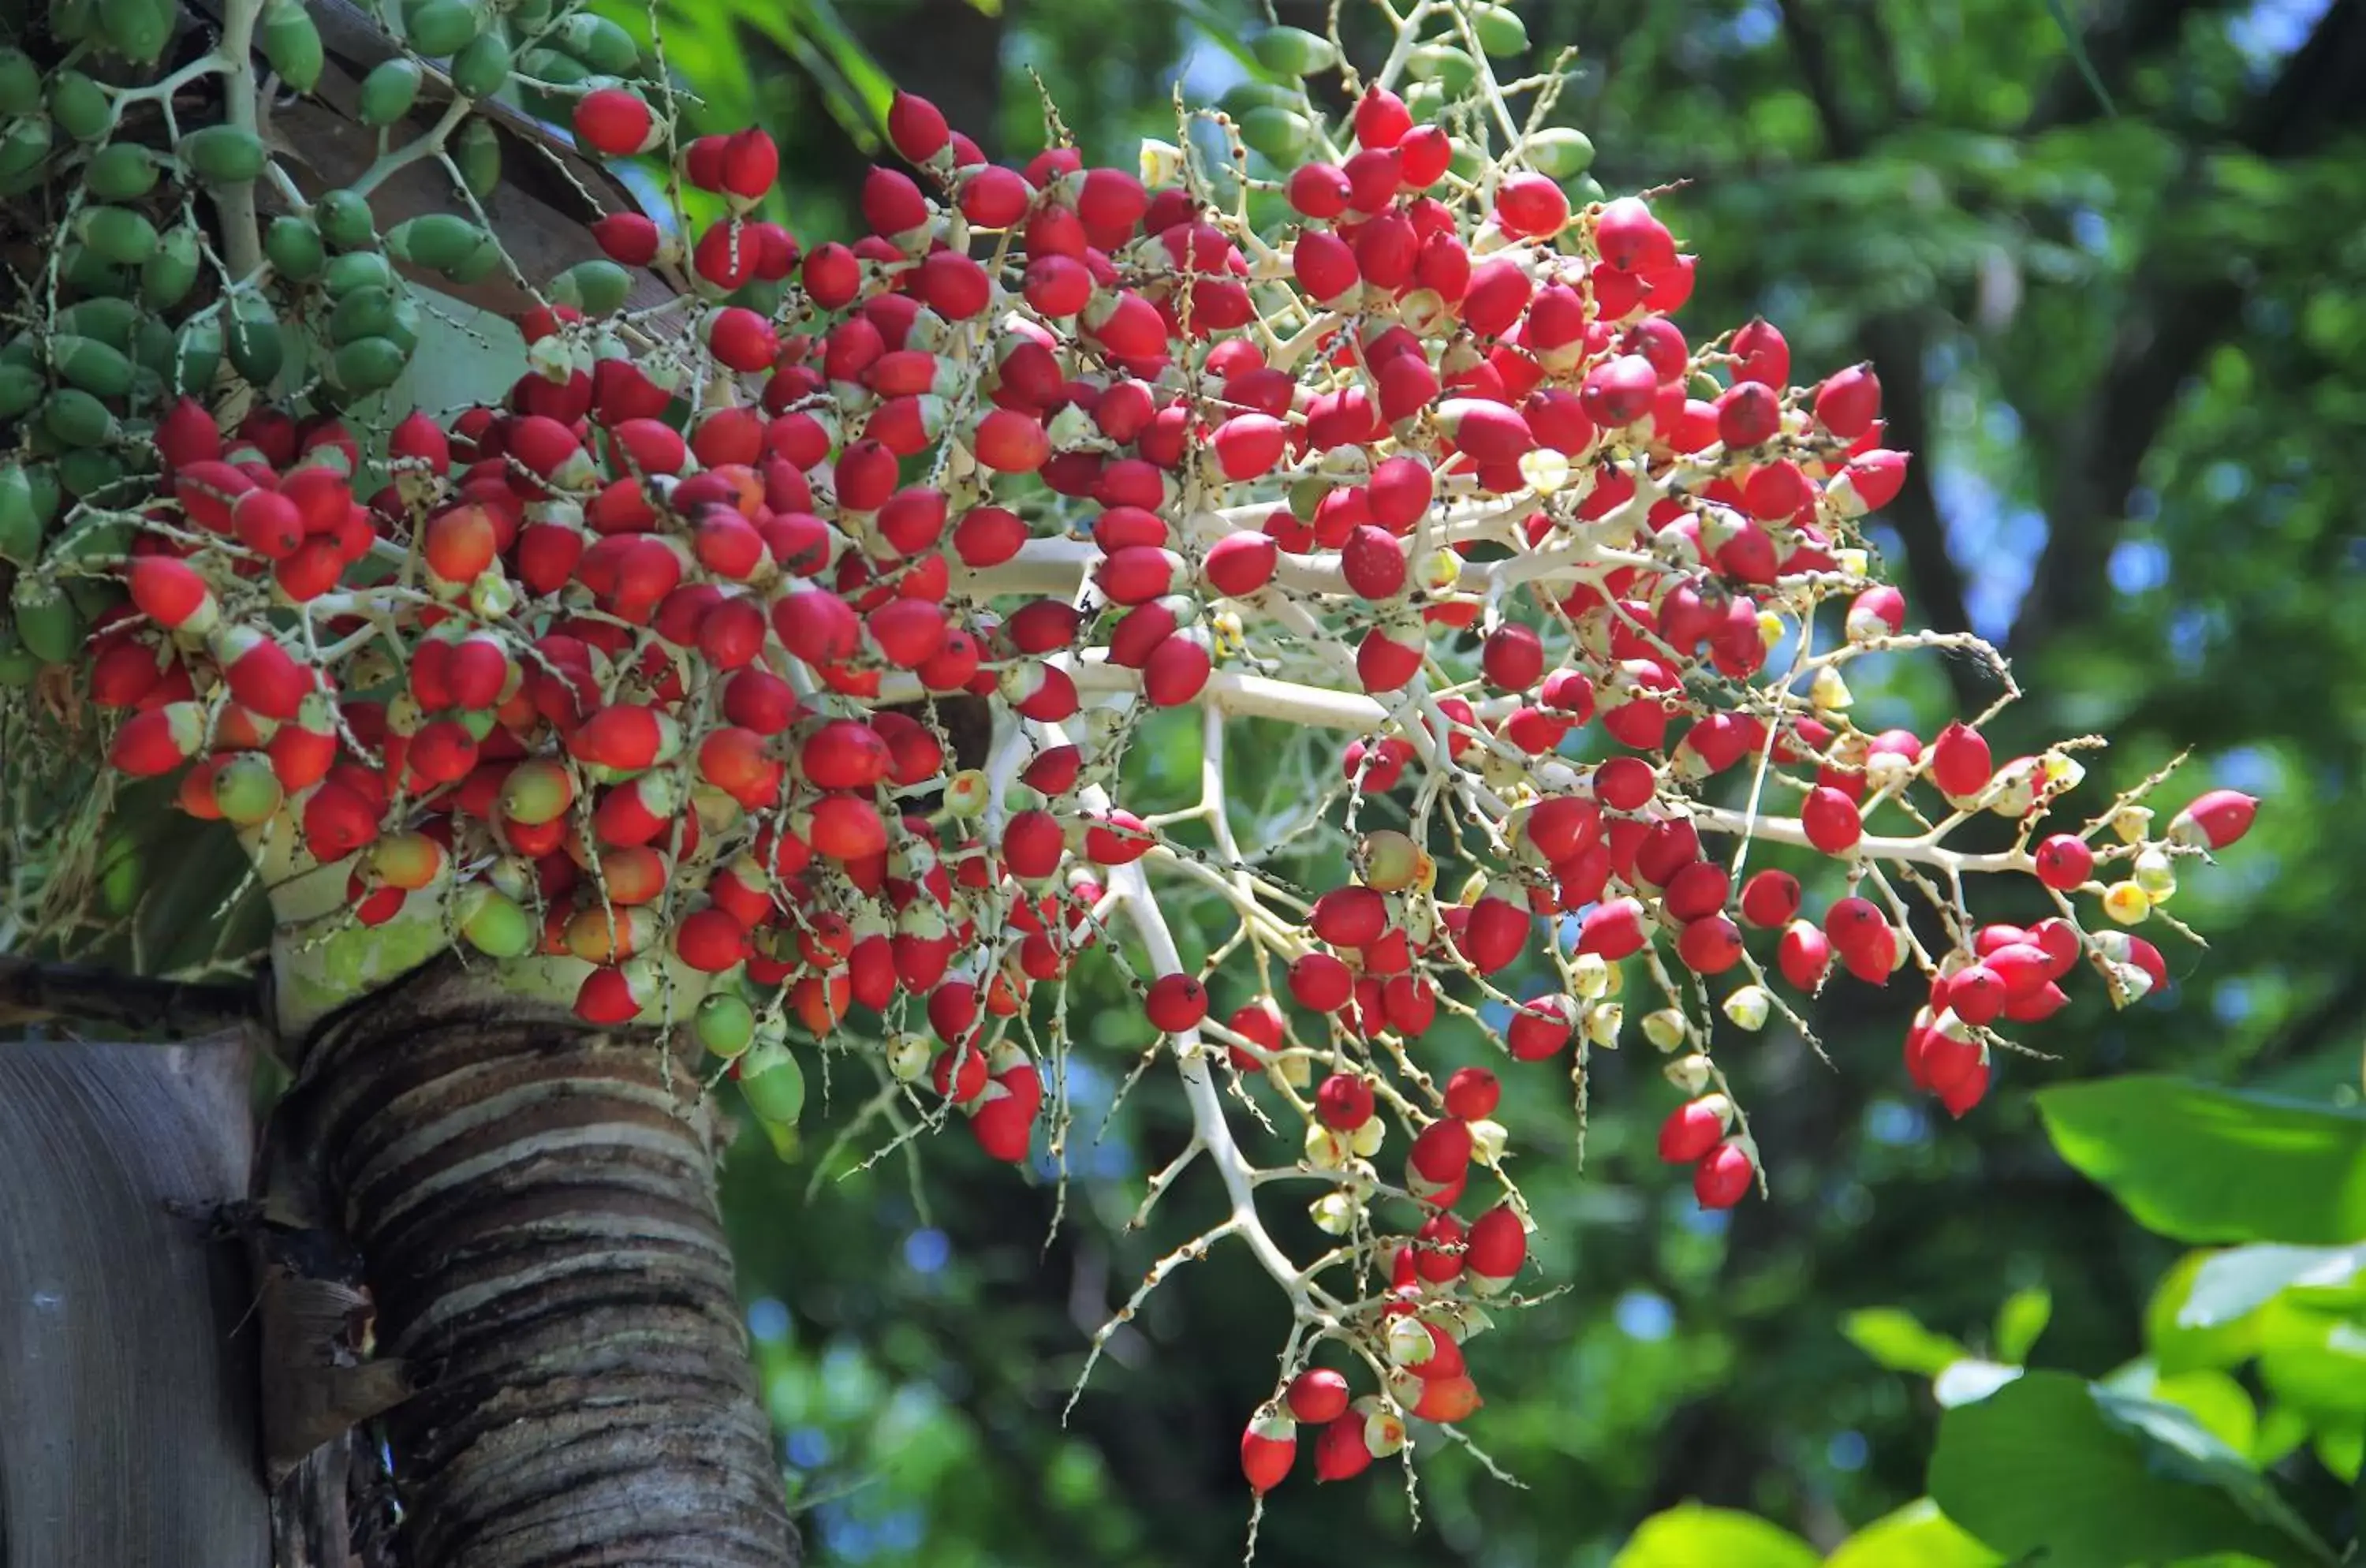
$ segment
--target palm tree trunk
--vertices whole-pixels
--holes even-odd
[[[554,1006],[503,996],[495,976],[445,955],[324,1021],[307,1042],[277,1141],[317,1176],[335,1223],[359,1249],[377,1310],[377,1354],[407,1359],[422,1388],[386,1415],[408,1568],[563,1568],[596,1564],[696,1564],[704,1568],[793,1568],[799,1556],[766,1417],[756,1393],[713,1184],[719,1118],[686,1060],[671,1060],[653,1032],[592,1030]]]

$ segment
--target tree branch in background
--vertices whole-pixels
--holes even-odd
[[[2124,98],[2137,66],[2179,42],[2189,16],[2230,8],[2209,0],[2125,0],[2108,18],[2083,31],[2079,40],[2089,64],[2117,103]],[[2063,59],[2039,95],[2022,131],[2025,137],[2090,122],[2106,114],[2105,107],[2066,45]]]
[[[252,986],[186,983],[129,976],[116,972],[0,956],[0,1028],[47,1021],[159,1035],[173,1042],[220,1032],[263,1017],[260,988]]]
[[[1884,383],[1890,446],[1918,454],[1904,489],[1885,513],[1907,547],[1906,573],[1924,619],[1936,630],[1955,634],[1970,630],[1963,574],[1949,552],[1930,473],[1931,423],[1923,363],[1929,344],[1929,332],[1911,316],[1900,314],[1868,320],[1859,333],[1860,356],[1876,364]],[[1837,159],[1855,158],[1864,152],[1865,137],[1850,115],[1836,85],[1823,32],[1803,0],[1781,0],[1782,23],[1804,87],[1814,105],[1831,152]],[[1944,665],[1959,705],[1976,709],[1993,697],[1996,689],[1989,671],[1971,660],[1948,660]]]
[[[2180,282],[2165,277],[2157,265],[2138,293],[2144,304],[2124,322],[2104,377],[2085,403],[2088,429],[2064,443],[2063,450],[2081,455],[2055,474],[2045,502],[2050,534],[2005,651],[2022,658],[2096,615],[2106,596],[2108,559],[2124,526],[2127,497],[2188,377],[2237,320],[2244,295],[2241,287],[2222,277]],[[2366,121],[2366,6],[2334,5],[2245,119],[2236,144],[2261,158],[2284,159],[2315,152],[2338,130]]]

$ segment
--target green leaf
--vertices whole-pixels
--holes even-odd
[[[1823,1568],[1989,1568],[2003,1560],[1994,1551],[1950,1520],[1932,1499],[1924,1496],[1866,1525],[1842,1543],[1826,1562]]]
[[[2203,1369],[2232,1369],[2249,1359],[2258,1351],[2259,1337],[2256,1314],[2247,1314],[2215,1325],[2188,1324],[2186,1306],[2201,1271],[2216,1254],[2196,1250],[2174,1265],[2157,1286],[2145,1312],[2145,1343],[2165,1375]]]
[[[2051,1293],[2042,1287],[2032,1287],[2012,1293],[2000,1308],[1995,1327],[1996,1355],[2003,1361],[2016,1363],[2023,1362],[2051,1319]]]
[[[2214,1370],[2201,1370],[2165,1377],[2152,1360],[2135,1360],[2098,1382],[2116,1393],[2177,1405],[2190,1414],[2208,1431],[2236,1452],[2248,1456],[2254,1452],[2258,1431],[2258,1415],[2249,1393],[2228,1372]]]
[[[2305,1247],[2264,1244],[2233,1248],[2212,1255],[2202,1262],[2176,1319],[2180,1327],[2214,1327],[2243,1316],[2293,1286],[2346,1286],[2366,1265],[2366,1245],[2338,1247]]]
[[[1952,1409],[1943,1418],[1929,1477],[1931,1495],[1950,1518],[2008,1557],[2041,1556],[2048,1568],[2113,1568],[2223,1551],[2247,1551],[2282,1562],[2334,1561],[2266,1479],[2180,1408],[2113,1393],[2066,1373],[2034,1371],[1983,1401]]]
[[[1966,1348],[1955,1339],[1930,1330],[1910,1314],[1897,1308],[1870,1308],[1850,1313],[1841,1324],[1843,1335],[1884,1369],[1922,1376],[1935,1376],[1952,1363],[1969,1355]]]
[[[1646,1519],[1614,1561],[1611,1568],[1697,1568],[1713,1562],[1722,1568],[1818,1568],[1821,1559],[1806,1541],[1755,1516],[1687,1503]]]
[[[2056,1086],[2035,1096],[2056,1147],[2068,1163],[2108,1190],[2140,1223],[2160,1234],[2190,1243],[2275,1241],[2299,1245],[2336,1245],[2366,1239],[2366,1110],[2330,1107],[2204,1086],[2161,1076],[2129,1076],[2104,1081]]]

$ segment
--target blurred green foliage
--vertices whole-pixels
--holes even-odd
[[[2253,1188],[2289,1139],[2219,1150],[2191,1126],[2137,1154],[2077,1121],[2075,1094],[2046,1102],[2063,1154],[2050,1147],[2031,1091],[2143,1068],[2338,1107],[2357,1102],[2366,942],[2349,898],[2366,880],[2366,833],[2349,817],[2366,741],[2366,7],[2321,1],[1684,0],[1651,6],[1533,0],[1518,9],[1540,50],[1576,46],[1580,77],[1559,114],[1594,137],[1611,191],[1682,184],[1662,204],[1703,263],[1686,331],[1704,337],[1763,312],[1789,333],[1803,375],[1871,358],[1916,475],[1881,538],[1921,622],[1977,629],[2010,648],[2027,697],[1997,728],[2002,748],[2095,732],[2113,742],[2089,787],[2098,799],[2192,749],[2164,810],[2213,782],[2266,795],[2260,825],[2226,865],[2191,874],[2178,908],[2214,950],[2172,949],[2175,991],[2115,1016],[2092,994],[2029,1038],[2053,1057],[2008,1062],[1991,1101],[1955,1126],[1904,1092],[1896,1050],[1912,998],[1854,988],[1828,998],[1815,1021],[1832,1064],[1774,1031],[1731,1054],[1770,1162],[1773,1201],[1704,1217],[1649,1150],[1668,1095],[1651,1062],[1597,1058],[1582,1173],[1566,1083],[1510,1074],[1507,1107],[1548,1276],[1573,1288],[1475,1344],[1487,1405],[1469,1429],[1527,1488],[1504,1488],[1452,1449],[1425,1459],[1419,1527],[1391,1475],[1318,1491],[1302,1472],[1270,1500],[1260,1562],[1499,1565],[1993,1562],[1922,1500],[1935,1442],[1958,1493],[1988,1452],[2095,1424],[2080,1462],[2147,1470],[2152,1400],[2273,1478],[2291,1525],[2337,1544],[2354,1534],[2355,1416],[2304,1391],[2366,1383],[2304,1359],[2355,1337],[2357,1303],[2300,1299],[2339,1266],[2277,1248],[2180,1258],[2175,1242],[2234,1238],[2134,1195],[2114,1159],[2183,1168],[2204,1197]],[[1237,1560],[1248,1509],[1233,1458],[1241,1419],[1269,1389],[1285,1314],[1268,1281],[1231,1251],[1181,1272],[1118,1335],[1065,1427],[1059,1416],[1095,1330],[1154,1260],[1211,1218],[1211,1197],[1188,1179],[1140,1233],[1125,1227],[1146,1178],[1187,1136],[1180,1103],[1156,1072],[1106,1112],[1144,1040],[1116,971],[1087,964],[1073,989],[1065,1208],[1052,1166],[1014,1176],[949,1136],[857,1171],[866,1144],[824,1156],[860,1093],[816,1089],[804,1138],[785,1160],[751,1131],[726,1178],[764,1372],[817,1562],[1203,1565]],[[1262,7],[1229,0],[884,0],[783,6],[660,4],[671,62],[723,124],[759,117],[783,139],[787,215],[803,238],[845,233],[876,92],[848,42],[1008,160],[1042,144],[1037,75],[1091,157],[1130,165],[1136,138],[1174,135],[1173,91],[1208,101],[1239,80]],[[1325,762],[1290,737],[1256,730],[1235,746],[1245,838],[1278,832]],[[1992,694],[1975,666],[1922,660],[1859,688],[1868,716],[1930,731]],[[1197,736],[1181,725],[1137,749],[1136,807],[1189,801]],[[2303,1206],[2345,1224],[2364,1168]],[[2281,1534],[2267,1561],[2313,1560],[2228,1491],[2230,1516]],[[1944,1416],[1928,1381],[1960,1367],[1952,1394],[2002,1388]],[[2179,1315],[2202,1285],[2242,1312]],[[1373,43],[1377,18],[1349,1],[1350,47]],[[1321,28],[1321,6],[1281,5],[1280,20]],[[1311,838],[1296,867],[1317,874],[1334,847]],[[1992,914],[2032,913],[1997,888]]]

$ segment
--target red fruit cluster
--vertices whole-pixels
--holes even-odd
[[[1928,996],[1905,1044],[1907,1077],[1960,1115],[1988,1090],[1998,1027],[2039,1022],[2067,1003],[2082,963],[2120,1003],[2168,984],[2161,953],[2128,931],[2175,892],[2177,867],[2239,839],[2256,803],[2213,790],[2159,831],[2135,795],[2073,830],[2046,824],[2081,771],[2067,747],[1994,761],[1988,716],[1928,735],[1859,727],[1845,672],[1859,655],[1917,647],[1901,593],[1870,579],[1861,522],[1908,482],[1866,366],[1797,386],[1780,331],[1679,328],[1696,265],[1648,201],[1582,199],[1515,157],[1465,179],[1449,126],[1376,85],[1354,106],[1346,156],[1278,171],[1287,227],[1257,235],[1197,175],[1153,183],[1063,147],[999,167],[908,94],[887,120],[901,164],[869,172],[859,237],[805,249],[764,212],[778,152],[758,130],[683,143],[627,88],[585,94],[575,132],[603,154],[663,153],[720,215],[675,243],[637,213],[603,220],[598,243],[627,267],[682,262],[697,287],[671,339],[556,304],[523,321],[532,368],[452,420],[406,420],[377,472],[335,421],[258,410],[230,432],[186,400],[156,431],[165,475],[119,572],[128,597],[90,639],[90,695],[122,716],[110,757],[127,773],[180,775],[183,805],[343,875],[355,922],[432,921],[495,957],[580,960],[577,1011],[603,1026],[686,1018],[727,1057],[763,1032],[773,1073],[788,1039],[868,1052],[930,1112],[961,1117],[992,1157],[1025,1158],[1045,1093],[1020,1023],[1121,911],[1148,943],[1140,1032],[1172,1055],[1202,1120],[1194,1151],[1231,1150],[1207,1043],[1306,1132],[1283,1173],[1324,1179],[1314,1219],[1343,1240],[1334,1261],[1390,1279],[1380,1299],[1277,1269],[1301,1316],[1372,1375],[1301,1369],[1243,1436],[1243,1470],[1260,1493],[1282,1479],[1308,1425],[1321,1479],[1341,1479],[1480,1403],[1465,1347],[1527,1262],[1526,1222],[1501,1179],[1501,1100],[1549,1077],[1442,1060],[1441,1021],[1507,1060],[1576,1075],[1637,1020],[1683,1095],[1658,1140],[1706,1207],[1730,1207],[1758,1182],[1760,1152],[1713,1045],[1800,1012],[1833,975],[1877,987],[1910,966]],[[1236,715],[1319,734],[1345,854],[1300,896],[1232,843],[1225,738]],[[1142,708],[1203,708],[1206,795],[1196,813],[1111,799]],[[1153,873],[1226,901],[1252,953],[1212,973],[1186,969],[1150,889]],[[2023,927],[1973,917],[1958,890],[1990,872],[2018,875],[2056,911]],[[2018,826],[2006,848],[1956,851],[1947,835],[1983,815]]]

